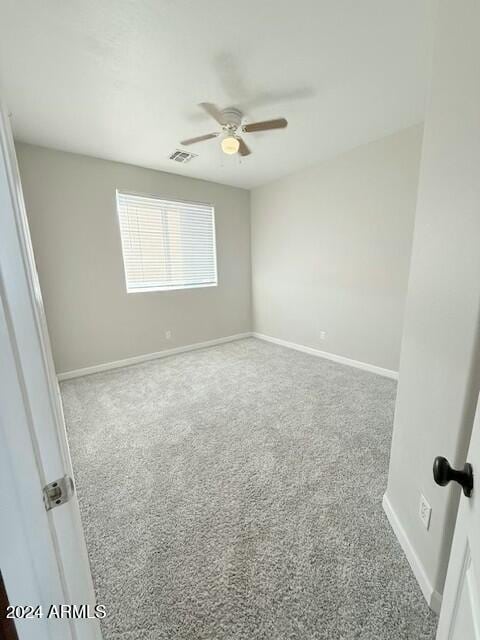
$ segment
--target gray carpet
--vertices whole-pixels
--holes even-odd
[[[249,339],[62,383],[62,392],[79,498],[98,599],[109,611],[103,626],[105,640],[421,640],[433,639],[437,618],[429,611],[381,508],[381,500],[386,484],[396,383],[381,377],[253,339]]]

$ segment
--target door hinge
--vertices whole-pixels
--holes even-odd
[[[72,478],[67,475],[46,485],[43,490],[43,497],[46,510],[50,510],[68,501],[73,495],[75,490]]]

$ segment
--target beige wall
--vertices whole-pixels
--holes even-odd
[[[62,372],[244,332],[251,330],[251,296],[249,191],[180,176],[18,143],[17,152],[37,266],[43,293],[48,324],[57,371]],[[115,204],[115,192],[117,188],[175,198],[212,203],[215,207],[218,271],[219,287],[191,289],[170,292],[126,293],[120,239]],[[172,331],[171,341],[165,338],[166,329]]]
[[[250,194],[244,190],[127,165],[18,143],[17,151],[33,241],[57,370],[63,372],[251,330]],[[398,363],[414,215],[422,130],[420,125],[356,149],[330,161],[254,190],[251,195],[254,327],[255,331],[390,369],[398,370]],[[212,202],[216,208],[219,287],[168,292],[126,294],[114,192],[117,188],[177,198]],[[171,340],[165,339],[166,330],[173,332]],[[326,331],[326,340],[320,338],[320,331]]]
[[[254,190],[251,196],[254,330],[258,332],[389,369],[398,370],[400,347],[413,229],[422,133],[422,126],[417,126],[355,149],[336,158]],[[321,340],[320,331],[326,331],[326,340]]]
[[[417,571],[426,577],[430,589],[442,592],[460,493],[458,485],[441,488],[434,484],[431,465],[435,456],[444,455],[458,468],[463,466],[471,432],[480,379],[479,335],[480,281],[480,40],[477,33],[480,20],[480,3],[472,1],[459,3],[454,0],[440,2],[430,101],[427,109],[410,277],[408,293],[387,497],[405,533],[410,550],[418,559]],[[418,516],[420,493],[424,494],[432,508],[431,526],[427,532]]]

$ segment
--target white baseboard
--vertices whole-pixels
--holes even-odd
[[[62,372],[57,374],[58,380],[61,381],[136,364],[177,354],[213,346],[250,337],[256,338],[330,360],[364,370],[393,379],[398,380],[398,372],[320,350],[269,336],[255,332],[247,332],[183,346],[115,361],[104,363],[70,371]]]
[[[114,361],[75,370],[73,370],[57,374],[58,381],[61,381],[92,374],[133,365],[148,361],[186,352],[206,348],[225,343],[251,337],[251,332],[246,332],[203,342],[191,344],[157,352],[132,357],[121,360]]]
[[[391,504],[387,494],[385,494],[382,503],[385,512],[390,524],[407,559],[429,607],[438,614],[440,610],[442,600],[442,596],[433,587],[429,580],[423,565],[417,555],[398,517]]]
[[[255,332],[250,335],[256,338],[313,355],[327,359],[339,363],[347,365],[374,373],[391,379],[398,380],[398,372],[370,364],[355,360],[342,356],[323,351],[313,348]]]

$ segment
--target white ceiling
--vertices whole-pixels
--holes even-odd
[[[225,0],[0,0],[0,74],[16,137],[23,141],[243,187],[251,188],[423,120],[432,44],[432,0],[244,0],[238,3]],[[243,108],[249,122],[283,116],[290,122],[287,130],[244,135],[253,152],[248,158],[228,157],[221,153],[217,139],[189,147],[199,156],[184,166],[167,159],[184,138],[214,131],[218,128],[196,105],[202,101]]]

